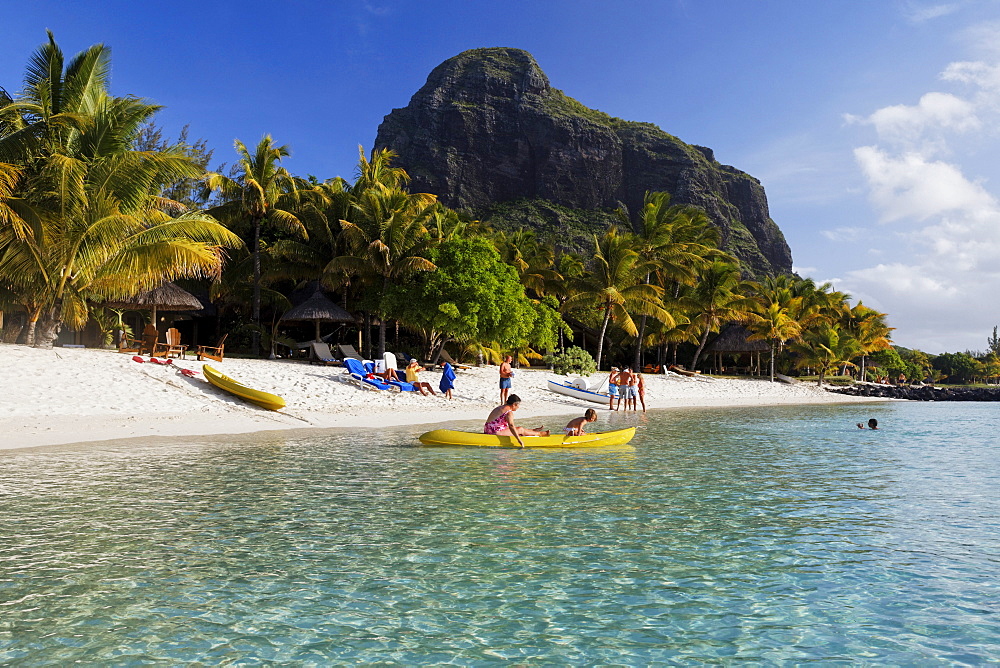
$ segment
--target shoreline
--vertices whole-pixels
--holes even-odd
[[[455,399],[364,389],[346,380],[342,368],[311,365],[301,361],[228,358],[212,366],[249,386],[283,395],[288,404],[281,412],[271,412],[246,403],[208,384],[200,373],[194,378],[183,377],[176,368],[200,371],[202,363],[187,358],[168,366],[133,362],[131,355],[96,349],[37,349],[11,344],[0,344],[0,387],[6,388],[0,400],[0,450],[17,450],[112,441],[246,434],[283,431],[296,432],[441,424],[481,420],[499,403],[498,370],[494,365],[457,372]],[[703,408],[805,404],[871,403],[880,399],[833,394],[810,385],[785,385],[757,379],[696,379],[646,374],[648,409]],[[512,391],[523,398],[518,422],[540,418],[567,420],[593,406],[602,417],[613,414],[604,407],[548,392],[545,381],[561,377],[544,370],[518,369]],[[424,371],[420,377],[436,389],[441,373]]]

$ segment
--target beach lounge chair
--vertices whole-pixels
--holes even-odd
[[[350,344],[338,344],[337,347],[339,355],[343,359],[352,358],[360,361],[362,357]]]
[[[396,355],[390,352],[386,352],[383,356],[384,368],[389,369],[399,370],[400,368],[398,364]]]
[[[328,344],[320,342],[311,342],[309,345],[309,360],[310,364],[317,364],[331,366],[337,366],[342,365],[340,361],[335,359]]]
[[[187,345],[181,345],[181,333],[175,328],[169,328],[165,334],[166,343],[157,343],[154,347],[153,355],[161,355],[167,358],[174,356],[183,359],[186,353]]]
[[[353,358],[345,357],[343,361],[351,380],[364,387],[372,388],[378,390],[401,389],[400,387],[389,384],[376,377],[369,378],[373,373],[374,369],[373,364],[370,372],[361,361]]]
[[[454,360],[447,351],[446,349],[442,348],[439,354],[439,358],[445,362],[450,363],[454,369],[461,370],[467,370],[473,368],[470,366],[461,364]]]
[[[140,352],[141,339],[136,339],[128,335],[126,332],[122,331],[120,338],[118,351],[122,353],[130,353],[134,354]]]
[[[154,355],[157,344],[159,333],[154,324],[150,323],[145,326],[139,347],[138,355]]]
[[[223,361],[225,343],[228,333],[221,337],[216,346],[198,346],[196,352],[197,360],[201,361],[206,358],[219,362]]]

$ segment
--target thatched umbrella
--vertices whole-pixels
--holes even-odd
[[[292,308],[281,316],[280,321],[313,321],[315,325],[315,331],[316,341],[320,341],[320,322],[330,322],[355,323],[355,318],[349,312],[333,302],[324,295],[318,286],[312,296],[302,303]]]
[[[199,299],[190,293],[171,282],[166,282],[156,289],[144,292],[131,299],[105,303],[106,306],[131,310],[141,310],[150,309],[152,313],[152,323],[157,323],[157,310],[172,311],[192,311],[201,310],[203,306]]]

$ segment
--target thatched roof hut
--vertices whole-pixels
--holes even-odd
[[[317,286],[312,296],[283,314],[279,320],[284,321],[314,321],[316,329],[316,340],[320,341],[320,322],[352,323],[356,321],[354,316],[340,306],[334,303],[323,294],[321,289]]]
[[[197,297],[172,282],[166,282],[158,288],[144,292],[132,298],[126,300],[106,302],[105,306],[130,310],[152,310],[151,321],[155,326],[157,322],[157,314],[160,310],[169,312],[180,311],[199,311],[203,309],[203,304]]]
[[[723,327],[719,334],[706,348],[706,352],[711,353],[714,369],[718,372],[723,372],[727,369],[724,363],[726,358],[736,358],[736,364],[731,366],[731,370],[740,371],[757,374],[761,372],[760,353],[770,353],[770,344],[764,340],[749,340],[751,333],[743,326],[735,323],[731,323]]]
[[[706,348],[706,352],[715,352],[729,354],[738,354],[756,352],[766,352],[771,349],[766,340],[749,340],[750,332],[742,325],[732,323],[725,326],[718,335]]]

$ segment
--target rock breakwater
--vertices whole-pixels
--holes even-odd
[[[1000,401],[1000,388],[957,388],[922,386],[899,386],[859,384],[848,387],[826,388],[829,392],[862,397],[901,399],[917,401],[965,401],[988,402]]]

